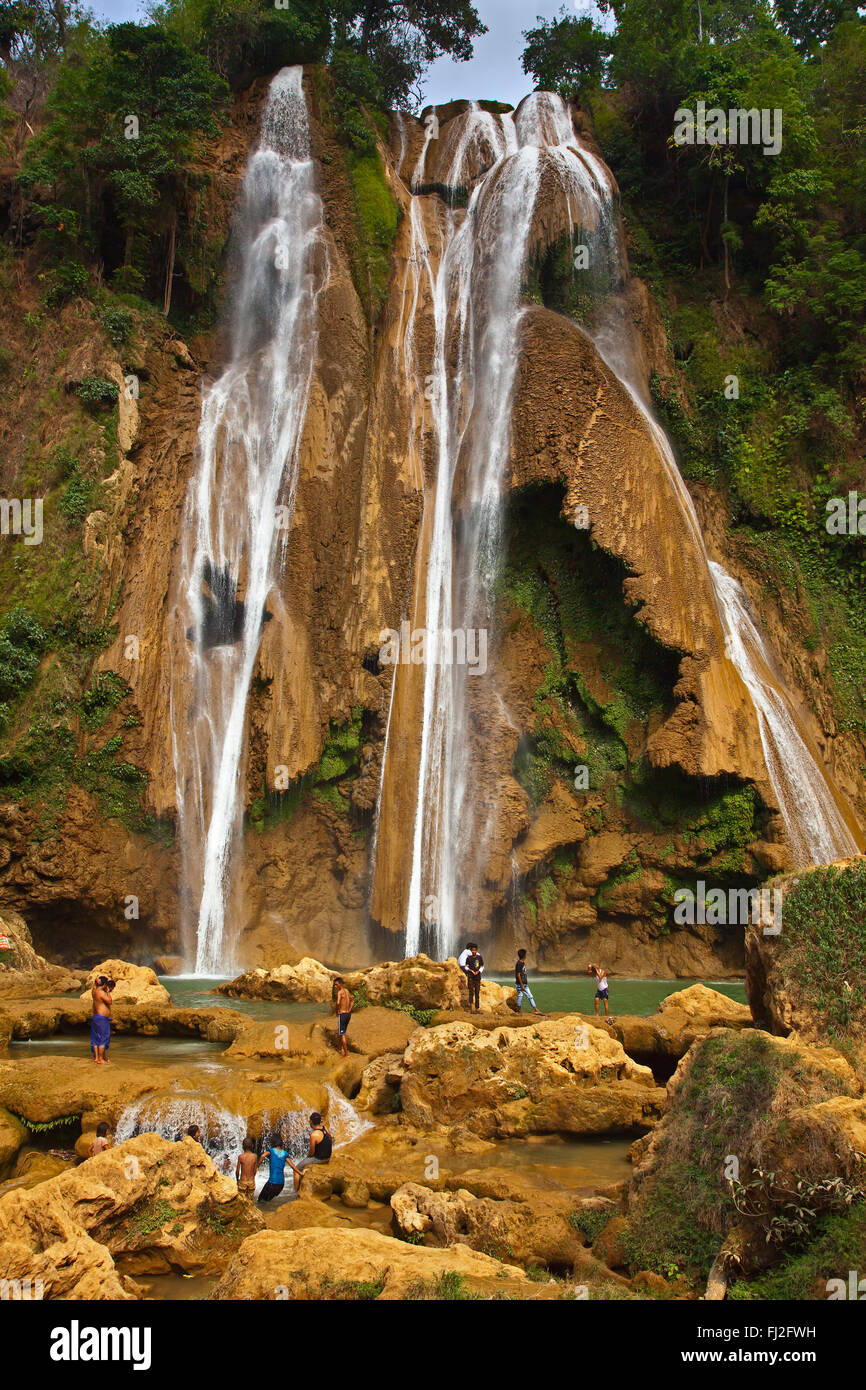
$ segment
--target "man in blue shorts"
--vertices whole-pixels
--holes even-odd
[[[111,1030],[111,1008],[112,1002],[111,993],[116,983],[104,976],[98,976],[92,988],[92,998],[93,1014],[91,1022],[91,1048],[95,1063],[101,1065],[107,1064],[108,1060],[105,1054],[110,1046]]]

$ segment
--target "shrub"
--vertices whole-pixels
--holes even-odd
[[[44,630],[36,617],[21,604],[17,604],[9,613],[0,632],[0,699],[16,698],[30,685],[38,669],[40,660],[47,638]]]
[[[70,527],[80,526],[90,511],[90,502],[94,483],[82,473],[77,461],[73,465],[66,487],[58,500],[58,507]]]
[[[119,389],[116,383],[98,376],[88,376],[81,381],[76,389],[76,394],[86,408],[94,411],[112,407],[117,403],[119,395]]]

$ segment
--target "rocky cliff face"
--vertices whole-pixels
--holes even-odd
[[[733,927],[671,927],[672,891],[698,877],[747,885],[788,866],[784,829],[768,782],[754,710],[725,649],[718,611],[657,448],[639,411],[579,326],[551,307],[551,294],[528,282],[513,413],[506,565],[497,591],[490,680],[469,683],[476,800],[488,813],[487,860],[470,925],[502,964],[519,936],[543,969],[576,969],[593,955],[622,973],[729,974],[742,969],[742,933]],[[335,139],[325,82],[314,72],[305,79],[327,228],[328,282],[321,298],[319,349],[302,443],[296,506],[281,585],[271,598],[249,704],[245,831],[235,925],[244,964],[271,965],[306,955],[344,966],[402,954],[421,695],[417,667],[394,672],[379,662],[380,633],[423,613],[433,461],[428,401],[398,368],[411,318],[418,387],[429,372],[434,310],[417,264],[407,183],[425,138],[421,121],[396,120],[377,160],[357,162]],[[195,450],[202,382],[220,366],[220,332],[179,335],[153,316],[137,315],[135,335],[123,349],[111,346],[92,307],[76,302],[12,342],[24,357],[39,347],[40,428],[34,430],[31,395],[6,382],[6,493],[48,473],[52,450],[86,446],[101,462],[79,540],[62,513],[63,475],[47,508],[45,551],[17,549],[12,591],[25,602],[46,582],[69,593],[101,640],[88,647],[83,634],[46,642],[36,684],[5,727],[0,784],[0,903],[28,917],[39,949],[68,961],[117,953],[142,959],[177,944],[179,869],[174,840],[176,800],[169,664],[177,644],[178,537]],[[237,101],[229,127],[204,160],[210,235],[225,238],[261,96],[258,87]],[[431,265],[441,251],[445,187],[467,104],[442,108],[430,192],[414,197]],[[644,287],[633,281],[622,286],[622,309],[638,328],[643,374],[671,371],[662,324]],[[530,236],[536,268],[573,228],[555,189],[542,185]],[[829,753],[833,698],[814,670],[801,684],[815,735]],[[115,420],[88,417],[75,392],[94,376],[118,385]],[[862,794],[850,739],[837,758],[846,792]],[[710,549],[727,563],[725,532],[707,523]],[[37,303],[35,282],[16,290],[18,313]],[[576,532],[571,518],[585,505],[592,529]],[[130,372],[138,379],[137,400],[123,389]],[[586,766],[589,785],[577,788],[576,768]],[[479,143],[478,172],[491,161]]]

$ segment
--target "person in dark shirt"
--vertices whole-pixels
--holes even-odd
[[[528,999],[535,1014],[542,1012],[537,1007],[533,996],[528,987],[527,970],[525,960],[527,953],[525,949],[519,949],[518,958],[515,964],[515,981],[517,993],[517,1011],[522,1013],[522,1003],[524,996]]]
[[[465,969],[468,984],[470,1012],[480,1012],[480,987],[484,964],[483,958],[478,951],[477,944],[470,942],[470,952],[466,958]]]
[[[310,1133],[309,1152],[307,1156],[301,1159],[297,1165],[288,1160],[294,1174],[294,1187],[296,1194],[299,1190],[304,1170],[314,1164],[325,1164],[329,1162],[333,1151],[333,1137],[327,1129],[319,1112],[313,1112],[310,1116]]]

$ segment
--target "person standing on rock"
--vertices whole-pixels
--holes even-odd
[[[338,1026],[338,1034],[341,1056],[348,1056],[348,1047],[346,1035],[354,1005],[354,999],[342,978],[338,976],[334,982],[338,987],[335,1004]]]
[[[109,1062],[105,1055],[110,1045],[111,1033],[111,1010],[112,1000],[111,993],[116,983],[104,976],[98,976],[92,988],[92,1000],[93,1014],[91,1022],[91,1048],[95,1063],[103,1066]]]
[[[606,970],[591,963],[588,968],[587,973],[594,974],[597,986],[594,1003],[596,1016],[599,1016],[599,999],[604,1001],[605,1016],[610,1017],[609,1004],[609,988]]]
[[[469,946],[469,954],[466,959],[465,969],[469,993],[469,1011],[479,1013],[480,1009],[480,987],[484,966],[483,957],[479,954],[477,943],[471,942]]]
[[[515,981],[517,993],[517,1011],[522,1013],[522,1001],[524,997],[528,999],[535,1014],[542,1012],[537,1007],[533,996],[528,987],[526,960],[527,950],[522,948],[517,953],[518,958],[515,964]]]

